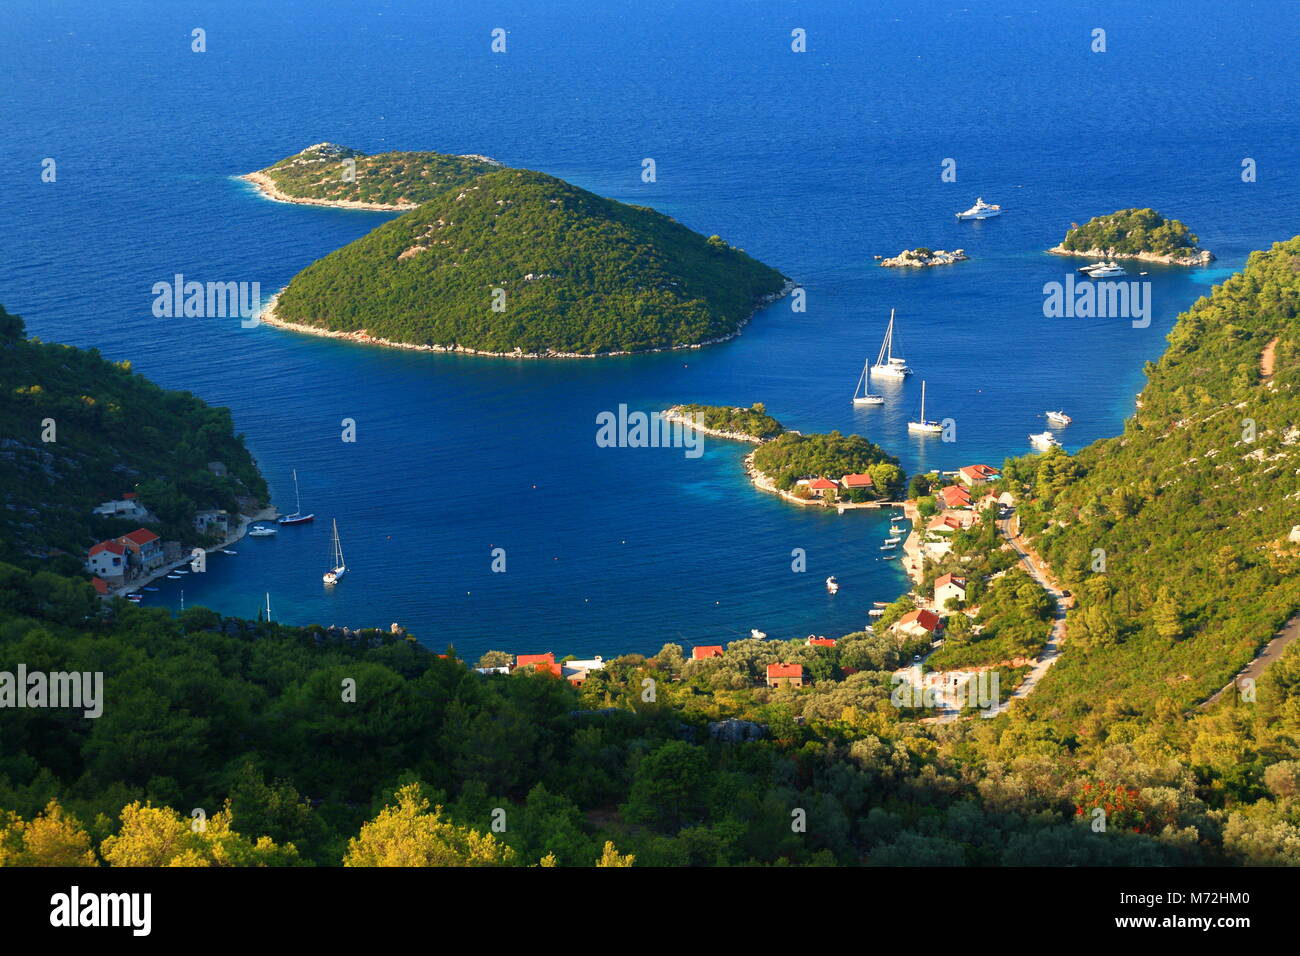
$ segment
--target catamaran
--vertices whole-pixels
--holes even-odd
[[[1000,205],[984,203],[982,197],[978,197],[975,205],[967,210],[957,213],[955,217],[961,220],[980,220],[1000,216],[1002,211]]]
[[[314,521],[314,513],[304,515],[301,511],[301,505],[296,468],[293,471],[293,478],[295,489],[296,511],[289,515],[279,517],[276,522],[281,525],[291,525],[307,523]]]
[[[926,384],[923,379],[922,386],[921,411],[919,420],[909,421],[907,426],[909,431],[927,434],[937,434],[942,432],[944,426],[939,422],[925,419],[925,406]]]
[[[883,405],[885,400],[883,395],[871,394],[870,389],[871,385],[870,376],[871,367],[870,360],[866,360],[859,381],[855,389],[853,400],[854,405]],[[860,396],[857,391],[863,387],[865,382],[865,388]]]
[[[334,584],[345,574],[347,569],[344,560],[337,528],[337,521],[334,519],[332,535],[333,569],[324,573],[323,580],[325,584]]]
[[[891,315],[884,340],[879,355],[871,370],[877,377],[901,379],[912,373],[904,359],[893,355],[895,310],[891,309]]]

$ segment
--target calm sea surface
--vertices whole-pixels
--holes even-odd
[[[862,432],[899,456],[908,472],[1022,455],[1046,408],[1066,408],[1076,423],[1059,433],[1071,450],[1118,431],[1175,316],[1257,249],[1300,230],[1300,76],[1294,68],[1300,20],[1294,3],[1216,4],[935,3],[481,2],[142,2],[131,4],[6,0],[1,11],[0,300],[43,339],[95,347],[163,384],[230,407],[282,506],[292,511],[291,468],[318,523],[243,542],[207,570],[147,595],[146,604],[194,603],[252,617],[268,592],[277,620],[410,627],[426,643],[474,656],[489,648],[607,654],[734,639],[757,627],[778,638],[860,629],[873,600],[893,599],[906,583],[897,563],[878,559],[887,515],[802,510],[750,490],[739,466],[745,447],[711,440],[698,460],[672,449],[598,449],[595,416],[622,403],[648,411],[675,402],[764,403],[790,428]],[[539,169],[620,200],[654,206],[706,234],[717,233],[806,285],[807,313],[780,302],[759,314],[736,341],[698,351],[594,361],[508,361],[363,348],[220,319],[154,319],[150,286],[177,273],[203,281],[258,281],[269,295],[312,261],[373,229],[386,215],[268,203],[232,177],[327,139],[366,151],[413,149],[485,153],[510,165]],[[1151,206],[1185,221],[1220,258],[1207,270],[1149,268],[1155,316],[1146,330],[1123,319],[1044,319],[1042,287],[1081,264],[1042,254],[1074,222],[1127,206]],[[886,407],[855,411],[849,397],[865,356],[876,354],[891,307],[914,379],[886,390]],[[916,245],[966,249],[972,261],[922,272],[879,269],[872,258]],[[956,419],[957,443],[907,436],[926,379],[929,417]],[[350,574],[332,593],[322,588],[331,517],[338,520]],[[982,224],[953,220],[979,194],[1007,212]],[[489,52],[492,28],[508,29],[508,53]],[[790,52],[790,31],[807,30],[809,52]],[[807,550],[808,573],[791,573],[791,549]],[[494,547],[506,548],[508,573],[490,573]],[[206,29],[208,53],[189,51],[193,28]],[[1107,30],[1107,53],[1090,52],[1092,28]],[[57,183],[39,182],[44,157],[57,160]],[[356,419],[357,443],[340,442],[341,419]],[[657,160],[658,183],[640,182],[644,157]],[[1240,181],[1244,157],[1258,163],[1258,183]],[[943,159],[957,160],[957,182],[940,182]],[[821,584],[833,572],[844,587],[831,598]]]

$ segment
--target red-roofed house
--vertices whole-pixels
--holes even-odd
[[[517,655],[515,669],[524,668],[531,668],[543,671],[548,671],[558,677],[563,675],[563,667],[555,661],[553,651],[543,654]]]
[[[824,477],[820,477],[809,482],[807,486],[812,495],[816,497],[822,497],[828,491],[839,491],[839,484]]]
[[[692,652],[692,660],[702,660],[714,657],[719,657],[723,656],[723,647],[720,645],[705,645],[693,647]]]
[[[968,486],[973,486],[985,483],[1000,477],[1000,473],[995,469],[983,464],[976,464],[959,468],[960,479]]]
[[[966,602],[966,578],[950,574],[946,574],[936,578],[934,585],[934,600],[937,607],[944,608],[949,600],[954,598],[961,602]]]
[[[811,636],[806,639],[806,645],[813,646],[832,647],[836,646],[836,640],[823,637],[817,637]]]
[[[776,663],[768,665],[766,671],[766,683],[770,689],[784,684],[795,687],[802,687],[804,682],[803,667],[799,664]]]
[[[130,564],[138,566],[146,571],[151,571],[163,564],[165,559],[161,541],[157,535],[147,529],[142,528],[116,539],[126,550]]]
[[[125,573],[127,564],[126,551],[123,545],[116,540],[100,541],[90,549],[85,564],[87,571],[104,579],[115,579],[120,584]]]
[[[941,627],[941,620],[938,615],[928,609],[916,609],[902,616],[895,625],[897,629],[911,636],[932,638]]]
[[[108,583],[102,577],[94,576],[91,582],[97,593],[101,596],[107,596],[109,589]]]
[[[866,489],[872,488],[874,483],[872,477],[867,474],[847,474],[842,477],[840,484],[846,489],[851,490],[859,488]]]
[[[969,508],[973,503],[973,498],[962,486],[952,485],[941,488],[936,497],[944,508]]]

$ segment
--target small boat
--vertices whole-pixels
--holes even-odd
[[[767,633],[755,628],[751,630],[750,635],[751,639],[761,640],[766,639]]]
[[[1055,411],[1047,411],[1045,414],[1048,421],[1059,426],[1067,426],[1072,423],[1072,418],[1061,410]]]
[[[145,591],[152,592],[156,592],[160,589],[156,587],[149,587],[147,586],[142,589]]]
[[[179,575],[182,575],[190,573],[188,569],[178,567],[173,572]]]
[[[984,203],[982,197],[978,197],[975,205],[964,211],[956,214],[957,220],[980,220],[1000,216],[1002,211],[1000,205]]]
[[[879,608],[884,608],[888,606],[888,602],[877,601],[873,602],[874,607]]]
[[[900,535],[905,533],[906,529],[897,526],[891,523],[890,530],[891,535]]]
[[[179,580],[183,577],[179,574],[175,573],[170,574],[166,575],[167,579],[175,580]]]
[[[922,386],[921,411],[919,420],[909,421],[907,425],[908,431],[926,434],[938,434],[942,432],[944,426],[939,422],[925,419],[925,406],[926,384],[923,379]]]
[[[1138,274],[1141,276],[1145,276],[1149,275],[1149,272],[1145,271],[1143,271]]]
[[[868,611],[869,617],[876,618],[883,616],[884,612],[884,609],[878,608],[874,608]]]
[[[292,514],[279,517],[276,522],[281,525],[293,525],[314,522],[314,513],[304,515],[301,511],[301,504],[296,469],[293,469],[293,478],[295,489],[296,510]]]
[[[836,594],[840,586],[834,575],[827,577],[825,584],[827,591],[832,594]]]
[[[896,560],[899,556],[896,554],[890,554],[882,556],[882,560],[886,560],[887,561],[892,560]]]
[[[871,394],[870,372],[871,368],[870,361],[864,361],[864,366],[854,393],[853,400],[854,405],[873,406],[883,405],[885,400],[883,395]],[[859,389],[863,390],[862,395],[858,394]]]
[[[232,556],[237,555],[237,552],[233,550],[223,549],[222,552],[223,554]]]
[[[1045,432],[1029,435],[1029,441],[1035,447],[1041,450],[1046,450],[1056,447],[1061,447],[1061,443],[1056,439],[1051,431],[1045,431]]]
[[[1091,278],[1109,278],[1128,275],[1124,269],[1113,261],[1106,263],[1101,263],[1089,268],[1086,273]]]
[[[273,536],[279,533],[277,528],[258,524],[253,526],[247,534],[251,537],[260,537]]]
[[[897,536],[884,539],[884,543],[888,545],[891,544],[897,545],[901,540],[901,537],[895,537]]]
[[[897,543],[887,543],[879,547],[881,551],[891,551],[897,548]]]
[[[911,370],[906,364],[905,359],[893,355],[895,316],[895,310],[891,309],[891,316],[878,358],[872,367],[872,372],[879,378],[885,378],[902,379],[911,374]]]
[[[323,580],[325,584],[331,585],[340,580],[347,570],[337,529],[337,523],[334,519],[332,534],[333,568],[323,574]]]

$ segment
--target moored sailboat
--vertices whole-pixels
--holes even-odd
[[[915,421],[909,421],[907,426],[909,431],[927,434],[937,434],[942,432],[943,427],[940,422],[927,420],[925,416],[925,406],[926,384],[923,379],[920,418]]]
[[[906,364],[904,359],[893,354],[893,350],[895,334],[895,310],[891,309],[891,316],[878,358],[872,367],[872,372],[878,377],[901,379],[911,374],[911,370]]]
[[[293,478],[295,489],[296,510],[292,514],[279,517],[276,522],[281,525],[291,525],[307,523],[314,521],[314,513],[304,515],[301,510],[301,504],[298,481],[296,473],[296,468],[293,471]]]
[[[347,568],[344,560],[337,528],[337,521],[333,520],[332,539],[333,568],[323,574],[323,581],[327,584],[335,584],[346,572]]]
[[[870,375],[871,365],[869,360],[864,362],[864,366],[854,393],[853,402],[856,405],[872,406],[877,405],[883,405],[885,400],[883,395],[871,394],[871,386]],[[858,389],[863,389],[863,394],[858,394]]]

